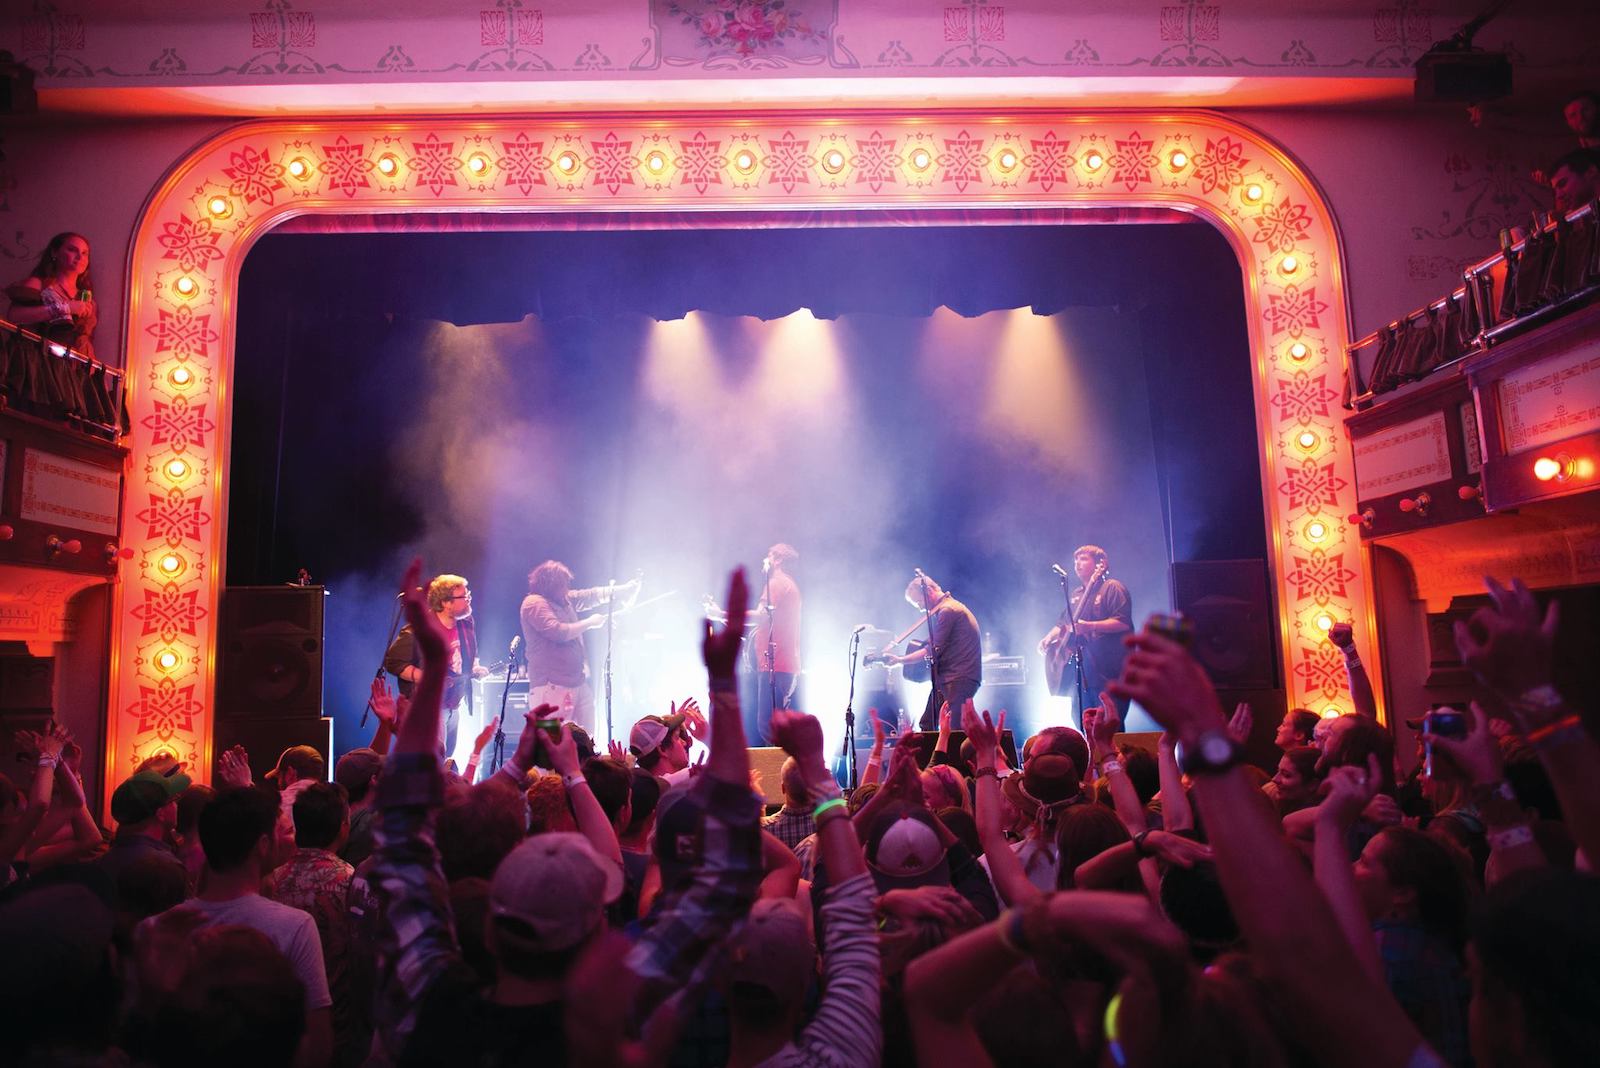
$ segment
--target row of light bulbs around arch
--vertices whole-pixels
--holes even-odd
[[[728,162],[734,171],[747,176],[755,172],[761,160],[753,149],[741,148],[734,152]],[[850,161],[842,149],[832,148],[824,151],[818,162],[824,172],[836,175],[844,171]],[[656,149],[644,153],[642,168],[651,175],[665,175],[671,164],[666,152]],[[495,165],[487,153],[475,152],[462,161],[468,172],[478,178],[486,178]],[[554,157],[551,165],[563,175],[575,175],[583,164],[580,156],[572,150],[563,150]],[[917,147],[906,158],[913,171],[926,173],[937,161],[937,155],[926,147]],[[315,168],[311,161],[297,156],[284,166],[289,176],[299,181],[308,181],[314,174]],[[228,195],[216,194],[207,199],[207,209],[214,218],[225,219],[233,213],[233,201]],[[1017,150],[1008,147],[1000,150],[995,157],[996,168],[1007,174],[1015,170],[1023,161]],[[394,153],[384,153],[373,164],[385,177],[396,177],[404,165]],[[1193,159],[1182,149],[1170,151],[1164,165],[1175,175],[1190,168]],[[1099,172],[1109,163],[1103,151],[1092,149],[1082,157],[1082,166],[1091,173]],[[1266,198],[1266,188],[1260,182],[1250,182],[1241,187],[1241,195],[1248,203],[1259,203]]]

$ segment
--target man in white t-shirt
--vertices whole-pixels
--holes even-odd
[[[283,855],[277,840],[280,808],[277,793],[267,788],[252,787],[223,791],[204,809],[199,820],[199,833],[209,869],[202,893],[177,907],[202,913],[210,924],[237,924],[263,932],[288,960],[305,989],[306,1029],[295,1064],[322,1065],[328,1063],[332,1048],[331,1001],[318,932],[313,918],[307,912],[262,897],[259,892],[261,881]]]

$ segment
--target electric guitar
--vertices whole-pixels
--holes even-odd
[[[1043,644],[1042,652],[1045,660],[1045,668],[1048,691],[1053,695],[1061,695],[1070,692],[1069,682],[1074,680],[1080,657],[1087,655],[1086,640],[1075,628],[1068,629],[1067,624],[1063,623],[1054,628]],[[1080,613],[1108,574],[1108,564],[1100,562],[1086,584],[1078,603]]]

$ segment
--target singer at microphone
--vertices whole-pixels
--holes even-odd
[[[1081,726],[1082,709],[1098,703],[1098,694],[1120,675],[1126,652],[1122,639],[1133,630],[1131,597],[1125,585],[1108,575],[1109,557],[1099,546],[1085,545],[1074,551],[1071,574],[1054,564],[1051,570],[1065,579],[1074,577],[1080,585],[1072,590],[1055,626],[1041,640],[1038,647],[1046,659],[1047,682],[1052,695],[1074,695],[1074,716]],[[1120,713],[1127,716],[1127,701],[1117,701]]]
[[[440,742],[447,757],[454,751],[457,722],[456,711],[464,697],[471,714],[473,698],[469,679],[486,675],[488,671],[477,660],[477,642],[472,611],[472,596],[467,580],[459,575],[443,574],[431,579],[426,588],[427,604],[449,636],[451,669],[446,679],[442,705]],[[384,669],[397,678],[401,695],[410,697],[415,684],[421,676],[421,654],[411,627],[407,625],[398,634],[385,654]]]

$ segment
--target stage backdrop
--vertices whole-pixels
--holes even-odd
[[[617,728],[704,687],[694,630],[702,594],[721,596],[729,564],[755,565],[774,540],[796,545],[806,609],[804,702],[837,735],[847,690],[847,635],[860,622],[899,632],[915,618],[901,594],[915,566],[940,579],[977,612],[992,652],[1029,658],[1026,688],[991,688],[979,699],[1022,715],[1021,730],[1066,711],[1046,700],[1034,644],[1058,612],[1062,594],[1048,567],[1086,541],[1106,546],[1139,614],[1167,608],[1169,560],[1265,555],[1240,279],[1230,249],[1209,226],[1161,226],[269,236],[248,257],[241,283],[228,557],[231,583],[284,582],[303,566],[334,591],[328,602],[327,702],[340,750],[366,741],[358,717],[392,622],[395,576],[412,553],[472,580],[484,661],[504,655],[531,564],[559,557],[587,584],[645,573],[645,595],[674,594],[619,626],[614,667]],[[915,717],[923,691],[896,695]],[[817,318],[811,307],[849,308],[835,320]],[[589,640],[597,676],[605,642]]]

